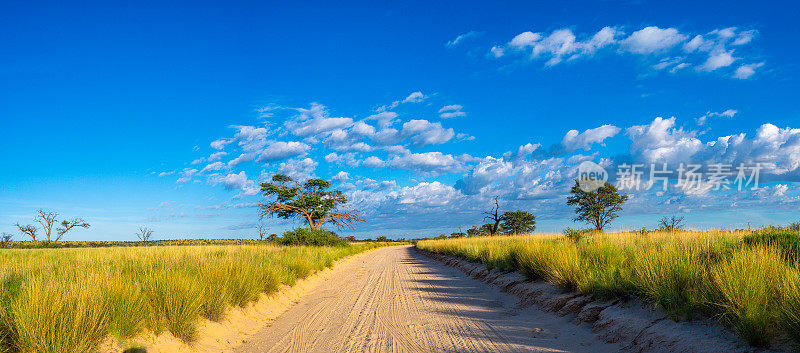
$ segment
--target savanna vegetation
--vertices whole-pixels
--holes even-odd
[[[745,231],[642,231],[615,233],[569,230],[565,234],[525,236],[479,237],[420,241],[415,245],[424,250],[451,255],[482,263],[491,268],[520,271],[529,278],[546,280],[568,290],[574,290],[602,299],[621,299],[640,298],[661,307],[675,319],[714,318],[731,327],[750,343],[757,346],[767,346],[785,334],[800,345],[800,269],[797,264],[800,253],[800,232],[792,227]],[[681,229],[679,219],[669,219],[661,228]]]
[[[311,179],[301,183],[285,175],[275,175],[270,182],[261,185],[267,201],[259,205],[261,211],[257,228],[259,240],[153,240],[153,230],[143,225],[134,234],[138,241],[122,242],[86,242],[64,241],[64,235],[74,228],[88,228],[89,224],[80,218],[59,221],[58,213],[40,210],[31,224],[16,224],[24,241],[13,241],[12,234],[0,233],[0,261],[3,265],[0,269],[0,352],[88,352],[108,337],[124,342],[141,334],[167,332],[189,343],[196,339],[198,322],[202,318],[215,321],[221,320],[230,306],[244,306],[258,299],[262,294],[274,292],[282,285],[290,285],[318,270],[331,266],[336,259],[390,243],[356,242],[353,237],[343,238],[323,226],[328,225],[352,229],[357,222],[363,222],[358,213],[341,208],[348,201],[339,190],[329,190],[330,183],[321,179]],[[283,232],[282,236],[268,234],[262,219],[272,217],[302,220],[305,226]]]
[[[263,293],[275,292],[282,285],[290,285],[316,271],[332,265],[336,259],[382,245],[377,243],[346,244],[341,246],[278,246],[262,243],[255,245],[168,246],[52,249],[7,249],[0,252],[0,333],[0,350],[12,352],[88,352],[106,337],[125,340],[147,331],[158,334],[167,331],[184,340],[191,341],[195,338],[198,319],[221,320],[229,306],[244,306],[257,299]]]

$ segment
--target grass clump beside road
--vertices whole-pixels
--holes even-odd
[[[752,345],[768,346],[784,333],[800,345],[800,271],[797,263],[800,235],[784,229],[755,232],[726,232],[722,231],[700,232],[636,232],[593,234],[576,238],[557,235],[482,237],[419,241],[416,246],[424,250],[456,256],[504,270],[519,270],[531,279],[544,279],[564,288],[605,299],[638,297],[658,305],[676,319],[690,319],[699,314],[717,318],[734,329]]]
[[[382,245],[365,243],[340,246],[308,247],[304,246],[240,245],[177,246],[50,249],[7,249],[0,252],[0,337],[0,351],[21,352],[89,352],[108,335],[122,340],[131,338],[148,330],[156,334],[167,331],[186,341],[192,341],[196,336],[198,319],[202,317],[212,320],[222,320],[227,308],[234,305],[243,306],[259,298],[262,293],[274,292],[283,284],[290,285],[318,270],[331,266],[337,259]]]

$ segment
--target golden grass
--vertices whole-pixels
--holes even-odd
[[[375,244],[356,244],[342,247],[286,247],[262,245],[159,246],[155,247],[14,250],[0,250],[0,335],[0,351],[23,352],[88,352],[109,335],[122,339],[131,338],[147,329],[157,333],[167,331],[189,342],[195,338],[198,320],[201,316],[213,320],[221,320],[229,306],[243,306],[257,299],[261,294],[275,291],[283,284],[293,285],[296,280],[333,264],[335,260],[379,245]]]
[[[519,270],[532,279],[544,279],[562,287],[576,290],[602,298],[616,298],[637,297],[659,305],[675,318],[690,318],[699,314],[717,318],[736,329],[739,334],[753,345],[764,346],[771,344],[783,331],[800,343],[800,273],[795,262],[787,258],[779,248],[770,244],[745,245],[742,240],[750,232],[705,231],[680,231],[676,232],[631,232],[596,234],[575,241],[558,234],[464,238],[420,241],[416,244],[421,249],[456,256],[483,263],[490,267]]]

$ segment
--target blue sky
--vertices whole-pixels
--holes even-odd
[[[633,199],[612,228],[652,227],[661,215],[683,213],[691,227],[706,228],[786,223],[798,216],[800,164],[800,120],[796,4],[664,2],[542,2],[262,3],[145,2],[72,4],[33,1],[0,6],[0,116],[4,132],[0,141],[0,231],[15,233],[14,222],[28,223],[38,208],[52,209],[67,217],[82,216],[94,226],[68,235],[74,240],[131,240],[138,225],[150,225],[156,238],[255,237],[257,183],[278,170],[300,177],[334,178],[368,219],[355,235],[428,236],[480,224],[480,212],[499,194],[504,209],[525,209],[536,213],[540,231],[557,231],[573,224],[564,200],[578,163],[590,159],[612,169],[622,163],[765,163],[761,189],[738,192],[629,191]],[[272,220],[269,228],[276,233],[295,224]]]

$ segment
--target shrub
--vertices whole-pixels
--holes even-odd
[[[286,231],[281,238],[276,240],[277,243],[283,245],[298,245],[321,246],[346,246],[348,243],[344,240],[338,237],[335,233],[326,230],[306,228],[301,227],[292,230]]]
[[[575,243],[579,242],[587,236],[591,234],[594,231],[587,229],[573,229],[567,226],[563,231],[565,238]]]

